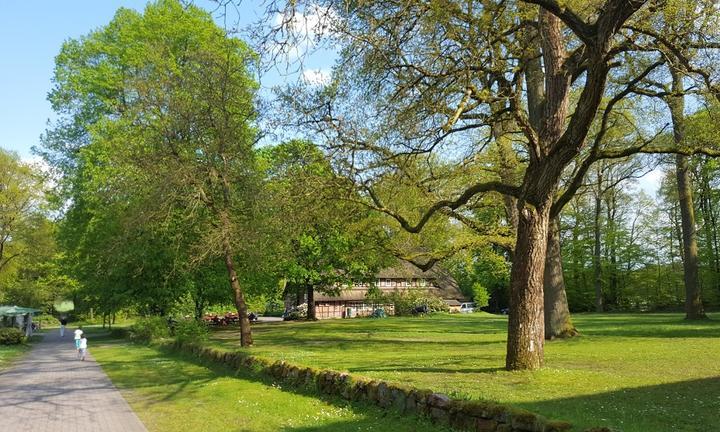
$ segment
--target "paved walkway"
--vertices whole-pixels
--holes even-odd
[[[61,340],[58,330],[49,330],[41,342],[37,343],[25,357],[13,367],[0,373],[0,430],[16,432],[91,432],[146,432],[145,428],[103,371],[89,354],[84,362],[77,359],[71,329]]]

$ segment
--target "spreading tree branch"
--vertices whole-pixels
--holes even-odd
[[[405,231],[412,233],[416,233],[420,232],[434,214],[439,211],[445,208],[454,210],[465,204],[476,195],[487,192],[495,192],[516,197],[520,196],[520,188],[496,181],[476,183],[468,188],[457,198],[453,200],[442,200],[438,201],[428,208],[416,224],[414,225],[403,216],[397,212],[385,206],[380,198],[371,186],[365,184],[365,188],[374,205],[370,207],[377,211],[387,214],[398,222]]]

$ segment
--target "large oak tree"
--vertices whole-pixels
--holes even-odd
[[[323,143],[366,197],[368,206],[393,217],[404,230],[418,233],[438,212],[461,212],[480,194],[497,194],[514,199],[517,210],[517,233],[510,283],[510,309],[506,363],[508,370],[541,368],[544,359],[543,280],[551,222],[582,184],[584,177],[595,161],[625,157],[638,152],[718,155],[717,150],[676,143],[661,145],[651,139],[660,132],[641,128],[619,139],[607,139],[615,112],[623,109],[625,99],[644,97],[634,91],[655,75],[668,60],[657,48],[660,43],[672,46],[687,44],[711,57],[719,44],[716,33],[702,34],[693,29],[656,35],[653,31],[677,2],[656,0],[557,1],[553,0],[443,2],[394,0],[355,2],[331,1],[291,2],[276,9],[272,18],[292,34],[301,13],[313,13],[328,31],[329,41],[343,49],[331,84],[314,93],[288,91],[286,102],[303,115],[301,122],[318,142]],[[523,163],[523,170],[512,182],[500,176],[469,181],[419,212],[405,212],[375,190],[386,176],[397,175],[411,158],[434,154],[456,165],[459,173],[471,167],[488,166],[488,154],[498,140],[492,129],[503,122],[510,124],[511,149]],[[712,63],[699,64],[688,58],[686,70],[707,89],[714,86]],[[717,7],[699,1],[695,8],[706,18],[717,21]],[[287,32],[275,32],[275,40],[287,41]]]

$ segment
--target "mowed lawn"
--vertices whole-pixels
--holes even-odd
[[[237,373],[221,366],[207,366],[190,357],[120,341],[105,340],[94,334],[90,344],[91,352],[150,432],[210,431],[235,432],[349,432],[353,431],[424,432],[444,431],[423,420],[386,412],[373,406],[351,405],[344,401],[335,399],[322,399],[310,394],[301,394],[289,391],[272,382],[247,373]]]
[[[583,335],[574,339],[553,341],[546,344],[546,368],[533,372],[509,372],[504,370],[507,317],[480,313],[470,315],[443,315],[415,318],[362,319],[262,324],[254,326],[255,346],[244,351],[263,357],[286,360],[293,363],[350,372],[357,375],[405,383],[446,393],[458,397],[490,400],[522,407],[549,417],[573,422],[578,430],[593,426],[605,426],[626,432],[720,430],[720,314],[711,314],[712,321],[686,322],[681,314],[597,314],[577,315],[573,319]],[[220,329],[213,332],[211,344],[228,349],[239,349],[237,329]]]

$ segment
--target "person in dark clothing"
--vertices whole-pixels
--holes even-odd
[[[60,318],[60,336],[63,337],[64,337],[65,328],[67,324],[67,320],[64,316]]]

